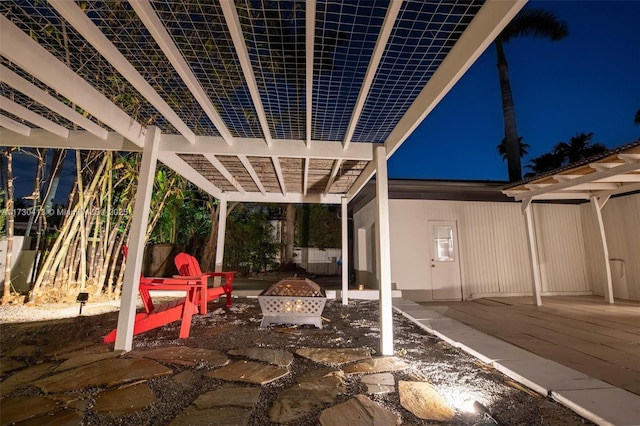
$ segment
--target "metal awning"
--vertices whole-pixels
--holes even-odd
[[[374,174],[373,153],[376,146],[385,146],[387,159],[443,97],[524,4],[524,0],[494,1],[314,1],[269,2],[248,0],[209,2],[173,0],[100,1],[34,0],[9,0],[0,2],[0,108],[0,145],[9,146],[127,150],[142,150],[145,129],[152,125],[160,129],[159,160],[217,198],[224,194],[228,201],[340,203],[343,195],[351,199]]]
[[[631,143],[586,160],[545,174],[541,176],[510,185],[504,189],[503,193],[525,203],[535,200],[588,200],[594,197],[601,199],[607,198],[614,195],[640,191],[640,140]]]

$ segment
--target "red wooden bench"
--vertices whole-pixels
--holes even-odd
[[[135,318],[133,335],[135,335],[170,323],[175,321],[182,320],[180,329],[179,338],[188,338],[190,333],[191,319],[194,314],[198,313],[201,301],[205,299],[204,295],[206,291],[206,281],[198,279],[180,278],[156,278],[140,277],[139,291],[145,311],[137,314]],[[150,294],[151,290],[156,291],[186,291],[186,297],[176,299],[155,307]],[[117,329],[115,329],[102,339],[106,343],[115,342]]]
[[[175,276],[175,278],[190,279],[188,280],[196,279],[202,281],[203,297],[200,299],[201,313],[206,313],[207,309],[207,303],[218,298],[225,293],[226,297],[226,306],[230,307],[232,303],[231,295],[233,288],[234,271],[228,272],[211,272],[203,273],[196,258],[186,253],[179,253],[174,259],[175,264],[180,274],[179,276]],[[207,288],[208,277],[224,277],[224,284],[218,287]]]

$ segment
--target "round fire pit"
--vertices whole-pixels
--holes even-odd
[[[263,316],[261,329],[270,324],[294,324],[298,325],[309,324],[322,329],[322,320],[321,316],[326,302],[326,295],[323,288],[314,282],[306,278],[290,277],[277,282],[261,293],[258,298]]]

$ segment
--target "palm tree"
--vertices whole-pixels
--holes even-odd
[[[605,145],[598,143],[592,143],[593,133],[591,132],[587,134],[580,133],[573,137],[571,137],[569,143],[561,142],[555,145],[553,152],[563,157],[563,164],[571,164],[585,159],[608,150]]]
[[[568,33],[568,26],[563,22],[558,20],[552,12],[544,9],[527,9],[521,11],[504,29],[494,42],[496,48],[498,61],[497,65],[499,73],[504,121],[506,153],[510,181],[516,181],[521,179],[522,175],[520,159],[521,155],[516,123],[513,99],[509,80],[507,63],[504,51],[504,43],[518,36],[546,37],[554,41],[564,38]]]
[[[504,162],[507,160],[506,138],[503,138],[501,142],[497,147],[497,150]],[[520,153],[520,158],[522,158],[528,154],[528,150],[530,147],[530,145],[522,142],[523,138],[522,136],[518,137]]]
[[[640,123],[640,109],[638,109],[635,115],[634,122],[634,124],[639,125]]]
[[[532,177],[542,173],[560,168],[563,164],[564,156],[554,151],[554,152],[547,153],[543,154],[538,157],[531,159],[529,165],[525,166],[532,171],[528,173],[524,177]]]

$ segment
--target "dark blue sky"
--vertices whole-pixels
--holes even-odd
[[[530,1],[525,7],[538,7],[551,10],[569,25],[569,36],[557,42],[539,38],[521,38],[512,40],[505,46],[515,106],[518,132],[530,146],[529,153],[523,160],[523,173],[530,159],[551,150],[557,142],[564,141],[581,132],[594,132],[593,140],[612,148],[631,142],[640,137],[640,126],[632,124],[635,114],[640,107],[640,1],[567,1]],[[495,48],[491,45],[442,101],[389,160],[389,177],[396,178],[508,180],[507,167],[495,149],[504,136]]]

